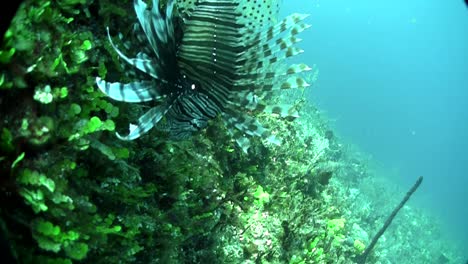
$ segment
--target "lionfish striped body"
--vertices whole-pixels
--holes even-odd
[[[185,2],[181,0],[177,3],[178,12],[174,12],[175,0],[168,0],[164,14],[159,10],[159,0],[153,0],[151,10],[142,0],[135,0],[134,5],[139,23],[135,28],[138,40],[146,43],[146,47],[133,58],[129,58],[116,47],[109,35],[109,39],[115,50],[122,59],[148,76],[148,80],[142,80],[127,84],[107,82],[99,78],[95,79],[98,86],[105,94],[116,100],[133,103],[138,102],[157,101],[156,105],[138,119],[137,124],[130,124],[129,134],[125,136],[117,135],[122,140],[134,140],[154,127],[167,131],[172,138],[184,138],[206,127],[209,120],[221,115],[229,131],[234,137],[241,148],[245,151],[250,147],[249,137],[258,136],[276,142],[274,136],[258,122],[252,114],[260,112],[272,113],[284,117],[296,117],[297,113],[292,107],[280,105],[265,105],[260,101],[269,93],[276,90],[305,87],[309,85],[296,74],[311,69],[304,64],[296,64],[282,70],[278,66],[284,59],[303,52],[292,45],[300,40],[294,36],[310,26],[302,22],[308,15],[292,14],[277,24],[272,25],[275,8],[271,1],[263,0],[202,0]],[[180,40],[176,38],[176,21],[182,21],[182,36]]]

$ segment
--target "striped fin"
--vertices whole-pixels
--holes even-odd
[[[143,81],[124,84],[117,82],[113,83],[107,82],[98,77],[96,79],[96,83],[99,89],[108,96],[113,99],[119,101],[134,103],[135,102],[145,102],[153,100],[162,100],[165,96],[160,95],[155,88],[156,83],[153,81]]]
[[[239,147],[246,153],[250,147],[250,141],[249,137],[255,136],[260,137],[268,142],[278,145],[281,144],[281,141],[273,135],[266,129],[254,118],[244,115],[235,117],[232,115],[223,114],[223,119],[226,126],[229,134],[234,138]]]
[[[270,135],[267,139],[266,137],[266,141],[272,144],[274,144],[278,146],[280,146],[282,143],[281,139],[272,134],[273,135]]]
[[[259,43],[266,43],[275,38],[282,35],[283,32],[290,31],[292,36],[294,36],[310,27],[311,26],[302,22],[310,15],[306,14],[292,13],[294,14],[289,15],[280,22],[272,26],[267,30],[262,31],[258,33],[258,37],[256,38],[256,42],[252,43],[255,45]]]
[[[142,29],[145,34],[148,41],[154,52],[154,54],[158,59],[160,56],[160,42],[167,44],[168,42],[168,34],[167,26],[159,10],[159,0],[153,0],[152,5],[153,5],[151,10],[148,10],[147,4],[140,0],[134,0],[134,6],[137,17],[140,23]],[[173,2],[169,1],[168,6]]]
[[[258,95],[260,91],[261,92],[265,92],[281,90],[297,88],[305,88],[311,85],[305,81],[304,78],[296,76],[291,76],[285,80],[283,80],[276,78],[269,80],[265,80],[262,82],[257,83],[253,82],[253,83],[249,85],[247,84],[240,86],[239,90],[255,91]]]
[[[162,15],[159,9],[159,0],[153,0],[151,10],[149,10],[147,5],[141,0],[134,0],[134,6],[140,26],[145,35],[148,42],[153,51],[154,57],[152,61],[153,65],[158,65],[157,68],[162,70],[158,71],[159,76],[150,75],[156,78],[161,78],[169,81],[173,81],[178,77],[174,75],[177,71],[176,46],[173,19],[174,0],[168,0],[166,6],[165,16]]]
[[[137,124],[129,124],[129,135],[123,136],[116,132],[117,137],[122,140],[133,140],[140,137],[142,135],[147,132],[155,126],[167,112],[171,108],[172,104],[168,105],[169,104],[164,104],[157,106],[153,107],[142,116],[138,119]]]
[[[262,32],[256,33],[258,35],[243,56],[246,61],[244,66],[245,72],[250,73],[255,71],[264,72],[268,67],[270,65],[289,57],[293,56],[302,52],[302,50],[291,46],[301,40],[294,36],[310,26],[301,22],[308,15],[294,14],[289,16],[279,23]]]
[[[109,28],[107,28],[107,32],[109,40],[112,46],[119,56],[123,59],[128,63],[138,69],[157,79],[161,77],[159,75],[158,73],[152,65],[152,61],[148,59],[143,59],[144,55],[140,54],[140,58],[132,58],[132,59],[128,57],[119,50],[113,42],[111,36],[110,38]],[[147,54],[146,57],[148,57]]]
[[[295,42],[282,39],[278,39],[274,45],[270,46],[267,44],[263,45],[264,49],[263,50],[257,49],[253,49],[253,51],[248,53],[248,58],[259,58],[256,60],[247,60],[244,66],[244,70],[245,74],[254,72],[258,73],[265,72],[265,76],[271,67],[278,62],[290,57],[294,56],[303,52],[303,50],[299,48],[292,46]]]
[[[166,115],[166,119],[167,121],[163,130],[169,133],[170,137],[174,139],[183,139],[204,128],[208,125],[208,121],[216,117],[221,111],[209,98],[202,94],[195,93],[191,94],[188,94],[179,98],[174,104],[170,110]]]
[[[268,91],[296,88],[304,88],[310,85],[302,78],[294,75],[311,70],[311,68],[304,64],[294,64],[286,68],[276,66],[277,63],[282,61],[287,58],[293,56],[302,52],[302,50],[292,46],[300,40],[294,36],[301,30],[308,27],[304,24],[298,26],[294,23],[300,23],[307,15],[293,14],[265,32],[288,32],[283,38],[279,37],[269,43],[258,45],[263,48],[254,48],[245,53],[250,57],[245,62],[245,67],[239,74],[242,78],[235,84],[235,90],[237,91],[238,99],[231,99],[241,108],[257,112],[269,112],[264,103],[255,103],[243,97],[242,92],[246,90],[256,92],[258,98],[263,98]],[[297,118],[297,113],[292,113],[284,110],[279,113],[280,116],[293,118]],[[264,41],[271,39],[268,34],[262,33],[264,37]],[[271,110],[278,109],[273,107]],[[289,109],[284,107],[281,109]],[[293,28],[288,30],[288,27]]]
[[[271,40],[281,38],[285,33],[283,32],[289,31],[291,36],[294,36],[301,32],[310,27],[310,25],[304,23],[303,20],[310,16],[307,14],[303,14],[295,13],[290,15],[285,18],[280,22],[269,26],[269,28],[255,31],[244,32],[249,34],[243,34],[241,41],[245,41],[245,43],[249,43],[249,47],[256,47],[260,45],[264,45],[265,43],[269,43]]]
[[[241,80],[236,83],[236,90],[247,90],[251,88],[255,83],[255,89],[251,89],[258,91],[258,90],[267,91],[281,89],[281,86],[277,85],[280,79],[289,75],[294,75],[300,73],[306,72],[312,70],[308,65],[302,63],[300,64],[296,64],[290,65],[287,69],[283,71],[279,70],[277,72],[257,73],[253,73],[246,76],[256,81],[248,79]],[[306,87],[306,85],[302,87]]]
[[[225,121],[228,125],[237,129],[243,133],[248,135],[251,136],[256,136],[265,138],[269,135],[269,131],[262,126],[256,119],[247,115],[240,113],[236,114],[231,114],[230,116],[226,116]]]
[[[250,145],[250,141],[247,137],[241,136],[236,136],[236,135],[232,133],[232,129],[231,132],[231,136],[233,136],[234,137],[236,142],[241,149],[242,149],[244,153],[247,153],[248,149],[249,149],[251,144]]]
[[[254,64],[247,64],[246,66],[252,65],[257,68],[268,66],[268,63],[266,66],[264,62],[274,63],[288,57],[294,56],[295,55],[301,53],[301,50],[296,48],[292,47],[292,45],[298,43],[301,39],[289,35],[285,37],[277,39],[274,44],[265,44],[262,49],[253,49],[253,52],[249,53],[251,57],[252,56],[262,57],[263,59],[259,61]]]
[[[235,129],[231,124],[227,123],[225,119],[223,119],[224,121],[224,123],[227,129],[228,134],[234,139],[237,145],[241,148],[243,152],[247,154],[249,149],[251,145],[250,143],[250,139],[239,131],[240,130]]]
[[[299,63],[301,64],[294,64],[290,65],[286,71],[286,74],[294,74],[301,73],[303,72],[313,70],[309,66],[303,63]]]
[[[283,118],[290,118],[294,119],[299,117],[298,111],[297,110],[294,106],[283,104],[279,104],[275,105],[267,105],[263,111],[264,113],[268,113],[275,114]]]
[[[138,46],[142,53],[148,54],[152,54],[153,53],[153,49],[152,48],[148,43],[146,36],[142,29],[140,24],[139,23],[135,23],[134,25],[133,32],[135,36]],[[127,47],[127,49],[131,49],[131,47]]]
[[[258,97],[255,95],[250,95],[247,97],[243,98],[237,102],[231,102],[231,105],[235,105],[237,108],[242,109],[256,113],[266,113],[278,115],[279,117],[286,118],[284,117],[291,118],[295,118],[299,117],[297,110],[293,106],[285,104],[278,104],[274,105],[268,104],[268,105],[258,101],[259,100],[251,99]]]
[[[140,48],[141,52],[136,55],[136,59],[151,60],[146,54],[151,54],[153,49],[149,48],[148,50],[149,45],[147,43],[146,38],[143,33],[144,42],[140,41],[138,36],[142,34],[141,29],[139,33],[134,32],[137,37],[136,40],[130,36],[124,38],[123,34],[119,32],[117,36],[113,37],[113,42],[116,43],[115,38],[118,38],[119,41],[117,46],[119,46],[120,53],[125,54],[129,51],[133,50],[132,46],[135,46],[135,42],[137,42]],[[142,80],[147,78],[147,74],[142,71],[136,71],[134,66],[127,62],[120,65],[125,76],[126,76],[130,79],[138,79]],[[157,72],[161,69],[154,67],[154,71]],[[152,64],[152,66],[158,66],[156,64]],[[136,27],[139,24],[135,24]]]
[[[243,132],[236,128],[232,122],[228,122],[230,121],[228,116],[224,116],[223,120],[228,132],[231,136],[236,141],[237,145],[241,148],[244,153],[247,153],[251,145],[250,140]]]
[[[265,92],[285,89],[298,88],[305,88],[311,85],[304,80],[304,79],[298,76],[295,76],[296,73],[291,73],[291,74],[286,71],[282,73],[280,72],[276,75],[272,72],[261,78],[261,76],[256,76],[255,81],[248,82],[248,80],[243,81],[236,85],[235,89],[239,91],[249,90],[250,91],[261,92]],[[305,70],[300,72],[303,72],[311,70],[307,65]],[[291,77],[285,78],[289,75],[293,75]]]
[[[238,24],[236,18],[238,15],[235,11],[238,5],[236,1],[218,0],[204,0],[199,2],[189,18],[185,19],[185,27],[184,36],[181,44],[179,48],[179,64],[181,73],[200,83],[201,91],[211,98],[211,99],[219,108],[223,108],[227,101],[230,93],[233,89],[233,85],[238,78],[237,73],[240,63],[238,63],[239,55],[244,50],[243,43],[239,43],[241,25]]]
[[[289,77],[286,81],[281,84],[280,89],[288,89],[295,88],[306,87],[310,86],[303,78],[292,76],[293,77]]]
[[[243,91],[233,95],[229,102],[229,103],[238,107],[241,107],[249,111],[263,111],[264,107],[263,108],[261,107],[265,105],[260,102],[260,97],[256,94],[251,91]]]

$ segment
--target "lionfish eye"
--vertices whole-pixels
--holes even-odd
[[[283,105],[268,105],[263,101],[271,92],[295,88],[303,88],[309,86],[298,74],[312,69],[304,64],[293,64],[285,68],[285,59],[304,52],[293,45],[301,40],[295,36],[310,26],[302,21],[309,15],[293,14],[273,25],[278,11],[276,5],[271,5],[270,1],[252,1],[236,0],[214,1],[182,1],[168,0],[165,11],[161,12],[158,0],[154,0],[150,9],[143,0],[134,0],[134,6],[139,24],[135,26],[136,39],[141,42],[143,49],[136,51],[136,58],[130,58],[118,49],[108,34],[112,46],[120,57],[135,68],[148,76],[147,80],[140,80],[129,84],[111,83],[97,78],[96,82],[99,88],[110,97],[116,100],[128,102],[144,102],[154,100],[161,104],[152,108],[137,120],[136,125],[131,124],[128,135],[118,137],[124,140],[136,139],[154,127],[165,130],[174,139],[184,138],[205,127],[210,119],[221,116],[229,132],[244,151],[248,150],[250,143],[249,137],[258,136],[275,143],[280,142],[255,118],[255,113],[263,112],[290,119],[298,116],[294,107]],[[157,126],[163,117],[166,121],[164,127]]]
[[[188,77],[184,75],[179,78],[176,86],[180,89],[185,92],[192,92],[200,88],[200,84],[197,81],[186,78]]]

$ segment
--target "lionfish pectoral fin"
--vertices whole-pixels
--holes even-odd
[[[266,113],[270,113],[278,116],[282,118],[294,119],[299,117],[299,114],[297,110],[294,106],[287,104],[278,104],[274,105],[270,105],[266,106],[263,112]]]
[[[152,65],[153,65],[152,61],[149,59],[144,59],[146,58],[150,58],[146,55],[143,55],[140,53],[137,58],[130,58],[127,56],[121,51],[120,51],[114,43],[110,35],[109,29],[107,26],[107,33],[109,41],[111,45],[118,55],[124,60],[131,65],[135,67],[141,71],[149,75],[154,78],[158,79],[159,77],[156,70]]]
[[[235,140],[238,145],[243,151],[243,152],[247,154],[250,147],[250,140],[247,138],[243,136],[239,136],[241,137],[237,137]]]
[[[140,0],[134,0],[134,6],[136,14],[142,29],[157,58],[159,58],[166,55],[159,53],[161,47],[170,44],[176,44],[168,42],[173,42],[174,39],[172,35],[174,30],[174,26],[172,22],[172,12],[174,8],[175,1],[171,0],[167,1],[166,5],[166,14],[164,18],[160,12],[159,7],[159,0],[152,0],[152,7],[149,11],[147,4]]]
[[[155,83],[151,81],[145,81],[135,82],[124,84],[117,82],[112,83],[101,79],[100,77],[96,77],[96,83],[99,89],[108,96],[113,99],[118,101],[134,103],[137,102],[145,102],[155,100],[159,100],[164,97],[158,94],[155,88]]]
[[[280,146],[282,143],[281,139],[275,136],[275,135],[271,135],[267,137],[266,140],[268,142],[275,145]]]
[[[238,146],[246,153],[250,145],[250,141],[249,137],[260,137],[264,140],[277,144],[271,134],[269,130],[265,129],[260,122],[256,119],[247,115],[232,112],[228,113],[223,113],[223,120],[226,125],[228,132],[235,140]]]
[[[162,118],[167,112],[170,109],[171,105],[164,104],[152,108],[139,118],[136,125],[131,123],[129,126],[129,135],[123,136],[116,132],[117,137],[122,140],[133,140],[140,137],[142,135],[147,132],[155,126]]]
[[[152,16],[151,18],[151,13],[148,11],[146,3],[140,0],[134,0],[134,6],[137,17],[144,32],[151,46],[154,47],[156,46],[156,39],[155,41],[156,31],[155,33],[151,22]],[[154,8],[156,11],[159,6],[159,1],[153,1],[153,5],[157,5]],[[155,18],[157,19],[156,15]]]

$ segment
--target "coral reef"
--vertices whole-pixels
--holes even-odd
[[[308,211],[317,215],[328,214],[319,201],[321,192],[325,187],[332,170],[323,160],[328,148],[328,140],[323,138],[320,126],[316,125],[308,132],[305,127],[280,120],[266,113],[258,117],[272,132],[284,138],[283,147],[253,138],[249,153],[243,153],[221,120],[213,119],[209,127],[193,138],[183,141],[169,141],[161,137],[144,137],[132,143],[116,140],[113,133],[118,125],[135,118],[144,107],[109,102],[95,85],[95,76],[112,79],[123,70],[102,29],[106,25],[130,30],[132,7],[106,1],[40,1],[27,3],[20,9],[2,44],[1,108],[3,120],[1,138],[2,153],[0,158],[2,180],[1,211],[2,235],[10,242],[15,258],[22,263],[72,263],[78,261],[101,263],[159,262],[163,263],[202,262],[213,260],[219,263],[266,260],[287,260],[293,256],[281,247],[289,247],[301,259],[310,238],[320,230],[300,231],[308,220],[302,216]],[[299,91],[292,102],[299,106],[303,96]],[[294,212],[278,211],[289,206],[298,207]],[[301,244],[297,236],[307,235]],[[288,149],[298,149],[294,155]]]

